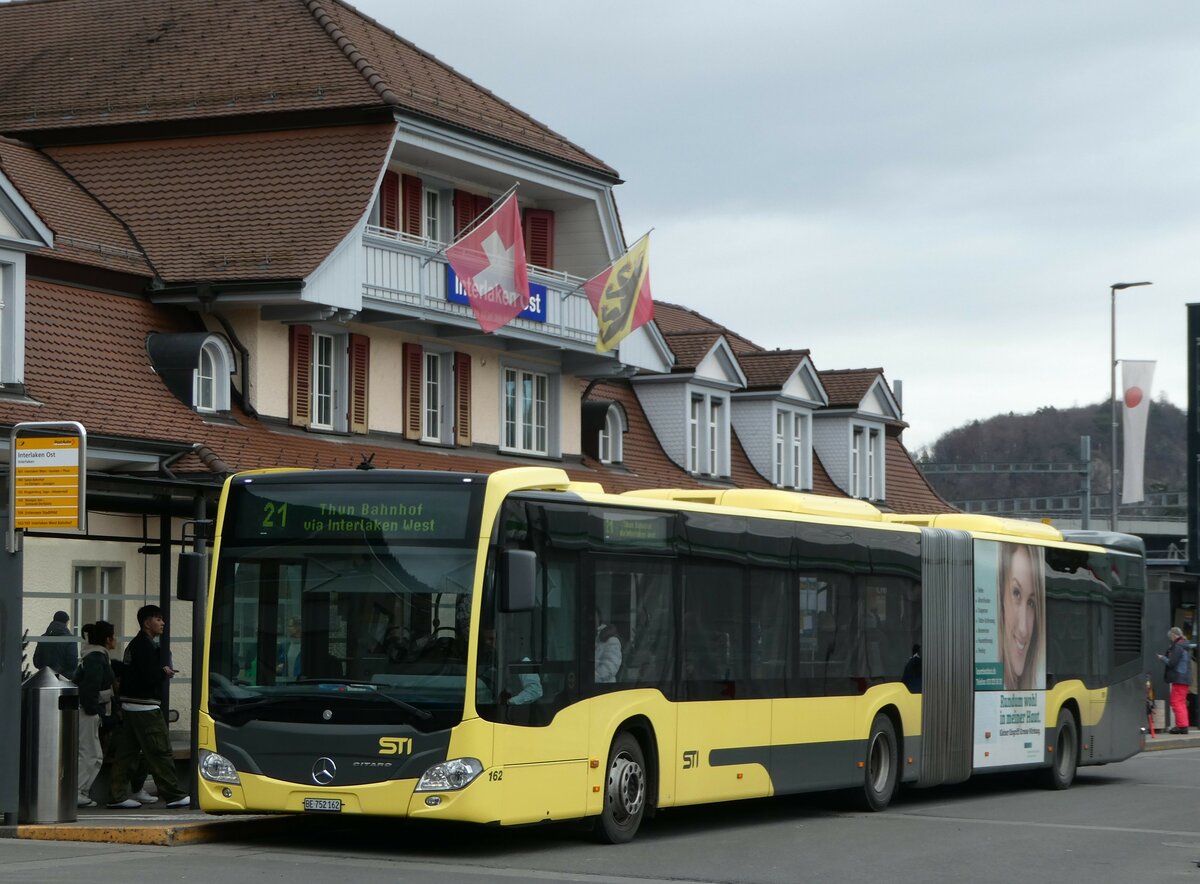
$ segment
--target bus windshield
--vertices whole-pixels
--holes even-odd
[[[340,723],[406,723],[423,730],[450,727],[462,718],[471,594],[475,576],[482,483],[411,484],[398,481],[306,482],[268,476],[231,484],[217,568],[209,661],[209,711],[216,720],[236,725],[252,718],[282,721],[314,721],[321,715]]]

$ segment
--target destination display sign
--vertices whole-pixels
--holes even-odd
[[[231,488],[228,521],[223,534],[226,541],[260,539],[325,541],[329,540],[442,541],[462,541],[478,528],[477,499],[482,490],[471,486],[362,485],[317,483],[306,485],[251,482]]]

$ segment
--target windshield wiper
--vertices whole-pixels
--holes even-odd
[[[329,684],[360,688],[370,691],[374,696],[378,696],[383,698],[421,720],[428,720],[434,717],[431,713],[380,690],[380,686],[372,683],[357,681],[352,679],[316,677],[300,677],[294,682],[298,684]]]

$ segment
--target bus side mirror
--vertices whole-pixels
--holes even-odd
[[[529,611],[535,607],[536,555],[532,550],[502,550],[500,557],[500,575],[501,586],[500,607],[503,612],[509,613]]]
[[[202,553],[185,551],[179,553],[177,573],[177,598],[182,601],[195,601],[205,581],[207,573],[207,553]]]

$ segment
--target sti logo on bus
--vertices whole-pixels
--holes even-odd
[[[412,752],[412,739],[405,737],[380,737],[379,742],[380,748],[378,754],[383,755],[410,755]]]
[[[688,750],[683,753],[683,769],[688,770],[693,769],[699,766],[698,754],[698,750]]]

